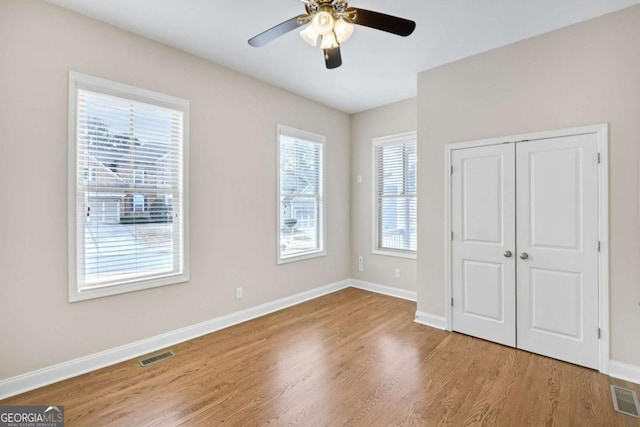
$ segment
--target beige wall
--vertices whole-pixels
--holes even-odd
[[[435,315],[444,316],[444,160],[444,144],[502,136],[609,122],[610,219],[611,359],[640,366],[640,212],[639,208],[640,100],[640,5],[625,10],[543,35],[421,73],[418,77],[418,118],[420,171],[418,187],[419,195],[419,211],[418,310]]]
[[[350,277],[349,197],[350,116],[181,52],[40,1],[24,0],[1,0],[0,7],[0,210],[0,375],[2,379],[160,334]],[[191,283],[69,304],[67,300],[67,90],[69,69],[184,98],[191,101],[191,190]],[[327,136],[326,163],[328,172],[326,179],[327,257],[276,266],[276,126],[277,122]],[[244,286],[244,299],[235,300],[235,287]]]
[[[349,116],[203,60],[42,2],[30,0],[3,0],[0,9],[0,173],[0,380],[142,339],[350,277],[419,292],[418,310],[444,316],[443,231],[444,143],[610,122],[610,195],[612,359],[640,365],[640,342],[637,331],[640,320],[640,173],[640,6],[421,73],[418,78],[418,98]],[[185,98],[191,100],[191,283],[70,304],[67,300],[66,201],[67,157],[67,82],[69,69]],[[276,126],[277,122],[327,136],[326,160],[327,257],[276,266]],[[371,255],[372,138],[417,129],[419,133],[419,261]],[[357,272],[357,255],[365,257],[365,272]],[[235,300],[235,287],[244,287],[244,299]],[[401,279],[394,278],[394,268],[401,268]]]
[[[352,115],[351,148],[351,249],[351,276],[352,278],[416,292],[416,260],[382,255],[372,254],[373,188],[372,161],[372,139],[409,131],[415,131],[417,125],[416,98],[411,99]],[[357,258],[361,255],[364,260],[364,272],[358,272]],[[395,268],[401,269],[400,278],[395,278]],[[357,176],[362,176],[362,184],[357,182]]]

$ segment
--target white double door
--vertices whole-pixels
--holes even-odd
[[[598,170],[597,138],[594,133],[542,140],[460,149],[452,152],[452,276],[452,328],[456,331],[596,369],[598,365]]]

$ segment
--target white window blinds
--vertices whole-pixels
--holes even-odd
[[[376,203],[375,220],[376,250],[404,251],[416,251],[417,198],[416,193],[416,163],[417,159],[415,133],[374,140],[375,168],[375,191]]]
[[[75,283],[69,294],[72,300],[123,292],[184,281],[187,277],[185,254],[185,138],[187,103],[181,100],[173,105],[165,96],[81,75],[75,75],[75,120],[73,148],[75,157],[73,199],[75,236],[74,271],[70,271]]]
[[[313,254],[321,254],[323,249],[323,137],[311,134],[307,135],[300,131],[280,126],[279,143],[279,260]]]

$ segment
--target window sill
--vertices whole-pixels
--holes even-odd
[[[173,275],[140,281],[121,284],[116,284],[104,286],[89,287],[79,290],[75,288],[75,284],[70,284],[69,295],[69,301],[70,303],[116,295],[133,292],[141,290],[179,284],[189,282],[189,276],[187,272],[182,274]]]
[[[326,251],[322,250],[318,250],[320,251],[307,252],[297,255],[292,255],[284,258],[278,257],[277,264],[284,264],[293,262],[306,260],[321,257],[326,256]]]
[[[417,253],[409,251],[399,251],[387,250],[373,249],[372,254],[399,258],[403,258],[408,259],[417,260]]]

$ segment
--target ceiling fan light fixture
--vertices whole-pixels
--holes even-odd
[[[314,29],[313,25],[308,25],[304,30],[300,31],[300,35],[303,40],[307,43],[312,46],[316,46],[319,35],[317,31]]]
[[[354,30],[354,25],[347,21],[342,18],[340,18],[335,21],[334,30],[338,43],[343,43],[350,38]]]
[[[321,35],[324,36],[333,31],[334,21],[332,14],[326,11],[320,11],[315,14],[312,20],[312,25],[316,32]]]
[[[324,49],[331,49],[339,47],[335,34],[332,32],[329,33],[322,36],[321,48]]]
[[[317,46],[320,38],[320,46],[323,50],[326,68],[333,69],[342,66],[341,44],[347,41],[352,35],[356,25],[365,26],[370,28],[405,37],[413,33],[417,24],[413,21],[369,10],[348,7],[348,0],[300,0],[304,5],[305,13],[289,19],[249,39],[248,44],[254,47],[260,47],[297,28],[302,39],[311,46]]]

